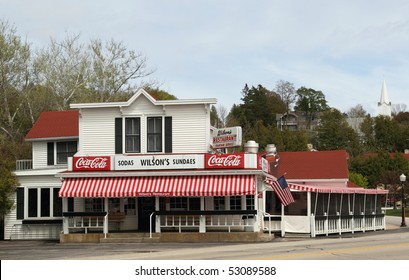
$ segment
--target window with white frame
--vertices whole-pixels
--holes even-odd
[[[85,211],[88,212],[103,212],[104,210],[104,199],[102,198],[88,198],[84,200]]]
[[[246,195],[246,210],[255,210],[255,202],[254,195]]]
[[[187,197],[171,197],[169,200],[169,204],[170,210],[188,210],[188,201]]]
[[[68,157],[72,157],[77,151],[77,141],[68,141],[64,142],[57,142],[56,145],[57,147],[56,152],[57,164],[67,164],[68,160]]]
[[[140,119],[141,118],[138,117],[134,118],[126,118],[125,121],[125,152],[128,153],[140,153],[141,151],[141,124]]]
[[[43,218],[62,217],[62,199],[58,196],[59,188],[27,188],[27,218]]]
[[[241,196],[231,196],[230,199],[230,210],[241,210]]]
[[[147,120],[147,152],[162,152],[162,117],[148,117]]]
[[[213,200],[214,202],[214,210],[226,210],[225,203],[225,197],[223,196],[216,196],[216,198],[215,196]]]

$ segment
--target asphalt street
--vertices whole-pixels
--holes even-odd
[[[306,247],[319,246],[319,244],[333,244],[340,243],[340,246],[348,240],[360,238],[362,243],[366,238],[379,236],[383,236],[380,240],[387,240],[386,235],[391,234],[404,237],[409,236],[409,228],[400,228],[401,218],[397,217],[387,217],[387,229],[384,231],[337,235],[332,235],[328,237],[306,238],[275,238],[272,242],[251,244],[233,243],[131,243],[120,244],[114,243],[85,244],[75,243],[60,243],[56,241],[41,241],[37,240],[23,241],[14,240],[10,241],[0,241],[0,260],[110,260],[133,259],[256,259],[269,258],[272,251],[277,252],[281,249],[284,252],[298,250],[297,248]],[[398,246],[402,249],[409,245],[404,240],[398,243],[387,246]],[[329,258],[330,256],[321,256],[316,254],[309,257],[315,259],[322,257]],[[402,252],[403,255],[396,258],[401,259],[406,259],[406,253]],[[288,257],[288,253],[281,255],[276,255],[284,259]],[[326,250],[339,250],[339,248],[326,248]],[[262,252],[266,248],[271,248],[271,251]],[[378,242],[374,238],[367,242]],[[390,240],[398,240],[395,236]],[[259,248],[256,253],[254,248]],[[291,258],[297,258],[296,254]],[[289,249],[288,245],[294,247]],[[360,258],[359,254],[356,258]],[[409,261],[409,254],[407,257]]]

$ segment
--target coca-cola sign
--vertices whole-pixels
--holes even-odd
[[[107,171],[111,170],[111,157],[109,156],[84,156],[82,157],[74,157],[73,160],[73,170],[76,171]]]
[[[245,153],[237,153],[233,154],[220,154],[222,155],[214,154],[206,154],[205,157],[205,168],[208,169],[242,169],[245,167],[244,154]]]

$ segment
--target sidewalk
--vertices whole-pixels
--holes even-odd
[[[392,230],[399,229],[402,227],[400,227],[402,220],[402,218],[401,217],[393,216],[387,216],[385,217],[386,221],[386,230]],[[408,223],[409,221],[407,220],[406,222]]]

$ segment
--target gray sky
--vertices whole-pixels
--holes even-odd
[[[120,0],[114,1],[102,0],[96,1],[72,0],[68,1],[50,0],[0,0],[0,18],[14,25],[18,33],[36,48],[48,46],[51,37],[60,41],[70,34],[80,34],[82,40],[97,39],[122,41],[128,49],[140,52],[147,57],[149,66],[156,68],[153,78],[161,83],[161,88],[180,98],[218,98],[218,104],[230,109],[232,105],[241,103],[241,91],[246,83],[250,86],[260,84],[269,89],[274,89],[276,82],[282,80],[292,82],[296,88],[303,86],[323,91],[330,106],[346,111],[360,103],[366,111],[375,116],[383,80],[386,80],[390,100],[394,104],[403,103],[409,106],[409,0],[365,0],[343,1],[313,0],[258,0],[254,1],[232,0]]]

